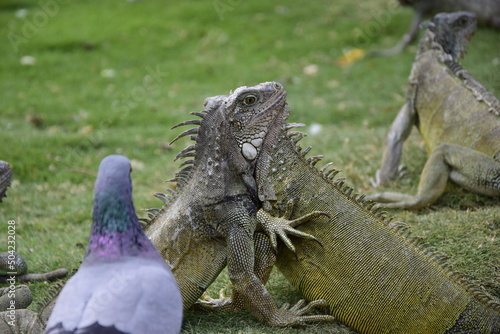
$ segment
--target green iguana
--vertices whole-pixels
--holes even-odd
[[[403,143],[409,135],[413,126],[417,127],[424,140],[429,157],[423,170],[418,188],[418,194],[414,196],[389,192],[375,194],[366,198],[371,200],[385,202],[381,206],[391,208],[423,208],[435,202],[444,192],[448,179],[464,188],[482,195],[500,197],[500,102],[464,69],[458,63],[465,52],[469,40],[475,31],[476,24],[474,15],[466,12],[437,14],[426,26],[428,30],[422,40],[410,75],[406,101],[393,123],[386,140],[386,147],[382,160],[382,164],[371,184],[375,186],[386,185],[398,176]]]
[[[3,197],[6,197],[6,191],[10,184],[10,180],[12,175],[12,168],[9,163],[0,160],[0,201],[1,203]]]
[[[330,169],[328,163],[318,170],[315,166],[323,156],[304,157],[310,149],[303,150],[295,144],[304,136],[300,133],[282,130],[272,156],[269,176],[277,201],[270,215],[262,210],[257,213],[260,221],[268,220],[268,224],[282,220],[289,221],[313,211],[325,212],[330,217],[313,217],[308,223],[300,225],[297,229],[316,237],[320,243],[302,238],[293,238],[295,252],[280,243],[276,257],[270,250],[269,241],[261,232],[257,232],[255,239],[261,241],[258,246],[264,250],[255,253],[266,254],[266,261],[255,260],[268,266],[274,262],[287,279],[307,300],[326,299],[331,313],[336,319],[362,333],[500,333],[500,301],[468,283],[461,275],[445,263],[446,256],[425,244],[421,238],[411,236],[406,224],[383,218],[383,214],[370,209],[375,204],[365,200],[363,195],[354,194],[352,189],[344,185],[342,179],[332,180],[339,170]],[[198,302],[206,308],[228,310],[231,304],[242,304],[234,294],[231,298],[208,299]],[[262,281],[266,282],[270,271],[269,267],[259,269]],[[216,104],[223,100],[225,96],[217,96],[209,103]],[[297,124],[289,124],[286,128],[290,129]],[[293,211],[290,206],[290,201],[294,201]]]
[[[410,0],[399,0],[400,5],[414,7],[415,11],[409,30],[402,38],[398,44],[390,49],[370,51],[370,56],[389,56],[394,55],[400,52],[408,45],[416,39],[419,31],[419,26],[423,19],[429,18],[441,12],[447,12],[466,11],[474,13],[477,17],[479,25],[487,26],[500,29],[500,0]]]
[[[277,225],[270,231],[279,231],[285,223],[294,228],[306,215],[310,221],[296,228],[316,237],[319,242],[310,238],[294,238],[292,246],[280,243],[277,254],[273,251],[272,238],[258,230],[253,237],[255,250],[254,273],[263,284],[267,281],[274,261],[285,276],[308,300],[325,299],[333,316],[361,333],[430,333],[459,332],[468,328],[473,332],[500,332],[500,302],[471,286],[447,265],[443,263],[444,255],[426,247],[418,238],[410,237],[404,224],[390,221],[370,209],[372,205],[343,185],[343,181],[331,181],[337,170],[328,170],[329,163],[319,171],[314,166],[322,157],[304,158],[307,150],[303,151],[295,144],[303,135],[286,130],[298,125],[290,124],[279,127],[267,178],[272,186],[276,202],[270,215],[263,210],[258,211],[257,218],[261,226]],[[164,194],[155,194],[167,203],[161,210],[151,210],[146,232],[173,268],[185,302],[185,309],[189,308],[215,278],[231,255],[215,232],[208,238],[206,232],[190,222],[192,216],[204,212],[201,208],[183,202],[180,194],[184,193],[193,177],[192,170],[201,167],[195,166],[178,174],[175,180],[181,183],[181,191],[168,200]],[[208,309],[225,310],[259,307],[258,314],[269,307],[257,297],[242,296],[246,293],[236,286],[233,295],[227,298],[199,300],[198,304]],[[204,120],[214,112],[234,103],[234,98],[241,88],[229,96],[217,96],[206,100],[207,111]],[[217,136],[208,137],[199,129],[190,133],[199,133],[195,143],[203,143],[205,147],[214,147]],[[187,147],[177,157],[188,157],[202,148]],[[188,194],[197,197],[192,184]],[[252,305],[246,298],[255,298]],[[276,312],[273,303],[269,312]],[[185,219],[170,219],[176,215]]]
[[[261,281],[259,269],[266,256],[258,254],[260,239],[254,239],[254,233],[257,227],[257,211],[262,207],[269,209],[276,198],[269,181],[269,166],[272,152],[287,116],[286,92],[279,83],[270,82],[251,87],[239,87],[215,108],[210,108],[202,113],[192,113],[203,119],[184,122],[178,125],[196,125],[200,126],[181,133],[174,141],[184,136],[197,134],[196,143],[180,152],[177,158],[195,157],[182,164],[184,168],[174,177],[179,189],[172,199],[166,200],[164,194],[156,194],[168,203],[161,209],[152,210],[151,218],[144,228],[146,234],[169,264],[181,290],[184,309],[190,308],[227,265],[234,293],[248,310],[262,322],[275,326],[290,326],[312,321],[332,321],[332,317],[328,315],[303,315],[314,307],[326,305],[324,301],[317,300],[304,307],[302,301],[290,309],[277,307]],[[264,223],[262,227],[270,229],[271,235],[276,231],[278,235],[282,228],[289,233],[311,238],[288,227],[286,223],[274,229],[274,224],[269,226]],[[314,216],[322,213],[308,213]]]

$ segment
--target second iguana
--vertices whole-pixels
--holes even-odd
[[[431,17],[439,13],[444,12],[469,11],[473,13],[477,16],[478,22],[481,25],[500,29],[500,0],[412,0],[398,0],[402,6],[410,6],[414,8],[415,12],[409,29],[397,45],[390,49],[380,50],[375,50],[370,52],[370,56],[389,56],[394,55],[402,51],[403,49],[417,38],[420,24],[423,20]]]
[[[384,202],[381,206],[389,208],[408,208],[417,209],[427,207],[436,201],[444,192],[448,179],[464,188],[482,195],[500,197],[500,101],[459,64],[460,58],[464,55],[469,40],[474,33],[476,26],[475,15],[465,12],[439,14],[426,24],[427,32],[421,43],[410,75],[406,101],[393,123],[386,139],[386,146],[381,166],[372,182],[373,186],[384,186],[397,178],[404,140],[409,136],[413,126],[417,127],[424,140],[429,157],[422,172],[417,195],[411,195],[389,192],[375,194],[367,197],[372,200]]]

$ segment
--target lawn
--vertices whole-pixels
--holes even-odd
[[[302,142],[343,170],[343,175],[358,192],[373,193],[369,181],[379,166],[386,131],[404,101],[407,80],[416,49],[415,44],[399,55],[388,58],[365,58],[342,67],[337,60],[356,48],[367,49],[393,46],[406,30],[412,16],[412,10],[397,7],[394,0],[352,1],[252,1],[228,0],[167,2],[158,0],[127,1],[3,0],[0,7],[0,159],[8,161],[14,166],[14,177],[8,196],[0,206],[0,244],[7,244],[7,220],[16,220],[16,248],[28,261],[31,272],[49,271],[60,267],[77,268],[85,252],[90,225],[94,181],[100,160],[110,154],[125,154],[133,163],[134,200],[139,216],[146,216],[142,209],[160,206],[161,202],[151,194],[165,190],[163,181],[172,177],[179,164],[172,159],[188,142],[169,143],[182,129],[169,130],[174,125],[189,118],[188,112],[202,110],[205,97],[227,93],[239,86],[274,80],[285,86],[292,111],[289,121],[306,123],[309,134]],[[450,184],[446,193],[432,208],[416,212],[396,209],[390,213],[412,226],[413,231],[450,256],[450,263],[487,292],[500,296],[500,207],[497,200],[473,194]],[[462,65],[500,97],[500,33],[483,27],[475,35]],[[195,311],[187,316],[182,333],[297,333],[303,329],[268,329],[246,313],[217,314]],[[388,188],[414,194],[426,156],[423,143],[416,131],[404,147],[403,163],[409,168],[407,174]],[[276,271],[267,288],[279,304],[301,298]],[[308,333],[340,333],[348,330],[329,325],[308,326]],[[37,302],[41,299],[49,283],[30,283]],[[226,274],[222,276],[209,291],[215,297],[219,289],[230,285]]]

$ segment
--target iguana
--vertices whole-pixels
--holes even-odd
[[[289,309],[277,307],[261,281],[259,269],[266,258],[254,252],[260,249],[260,239],[254,239],[254,233],[257,227],[257,211],[263,207],[269,210],[276,197],[268,180],[272,151],[287,115],[286,92],[282,86],[275,82],[266,82],[253,87],[241,87],[237,89],[214,108],[209,108],[201,113],[192,113],[203,119],[184,122],[178,125],[195,125],[199,126],[181,133],[174,141],[182,137],[197,134],[194,145],[188,147],[179,153],[177,158],[194,157],[182,164],[184,168],[176,174],[174,181],[178,183],[178,190],[171,200],[166,200],[164,194],[156,194],[167,202],[160,210],[152,210],[150,219],[144,228],[145,233],[170,265],[181,291],[184,309],[189,309],[227,265],[234,293],[245,307],[257,318],[267,324],[275,326],[290,326],[312,321],[333,321],[330,315],[305,315],[312,308],[325,305],[324,301],[316,300],[305,306],[300,302]],[[278,232],[283,228],[289,233],[307,236],[288,228],[287,223],[277,227]],[[266,225],[264,221],[263,227],[275,232],[274,225]],[[311,212],[312,216],[322,214]]]
[[[267,280],[274,260],[285,277],[309,300],[326,299],[333,317],[362,333],[408,332],[430,333],[459,332],[466,327],[477,332],[498,332],[500,328],[500,302],[471,286],[447,265],[443,263],[444,255],[426,247],[420,239],[409,235],[404,224],[388,220],[370,208],[373,204],[356,195],[340,181],[331,181],[337,170],[330,170],[327,163],[320,171],[314,167],[322,156],[306,158],[307,149],[303,151],[295,144],[303,135],[288,130],[298,124],[280,126],[269,166],[268,180],[272,185],[276,201],[270,215],[263,210],[258,211],[257,217],[260,225],[295,225],[306,215],[311,220],[296,228],[316,237],[320,242],[306,238],[293,238],[293,251],[284,243],[280,243],[276,258],[270,237],[260,231],[255,232],[255,273],[264,284]],[[158,220],[168,212],[177,211],[187,217],[202,210],[192,208],[177,200],[179,193],[168,200],[163,193],[155,195],[168,203],[163,209],[150,211],[149,223],[163,228],[163,238],[151,237],[172,266],[188,308],[214,279],[213,267],[221,268],[219,259],[226,256],[223,242],[215,249],[208,238],[200,243],[197,230],[170,220]],[[199,300],[198,304],[209,309],[234,310],[246,304],[237,288],[230,298]],[[213,97],[206,100],[207,110],[218,110],[234,101],[234,95]],[[181,183],[181,192],[185,190],[185,172],[179,172],[176,179]],[[203,142],[205,146],[213,146],[214,137],[202,141],[198,135],[197,143]],[[185,157],[194,147],[189,147],[177,157]],[[205,119],[214,111],[208,111]],[[312,214],[322,211],[322,215]]]
[[[9,187],[12,174],[12,168],[9,163],[0,160],[0,202],[2,202],[2,198],[6,196],[6,192],[8,187]]]
[[[433,16],[439,13],[444,12],[469,11],[473,13],[477,16],[478,22],[481,25],[500,29],[500,0],[411,0],[399,0],[400,5],[414,7],[415,12],[409,29],[397,45],[390,49],[371,51],[369,55],[374,56],[387,56],[394,55],[400,52],[417,38],[420,23],[425,19]]]
[[[426,26],[428,30],[422,40],[410,75],[406,101],[393,123],[386,139],[386,147],[383,155],[381,168],[376,172],[376,179],[371,181],[374,186],[386,185],[398,176],[403,143],[409,135],[413,126],[417,127],[424,140],[429,157],[423,170],[418,188],[418,194],[414,196],[403,194],[388,192],[371,195],[368,199],[384,202],[381,206],[392,208],[423,208],[435,202],[444,192],[448,179],[464,188],[482,195],[500,197],[500,101],[459,64],[459,60],[464,54],[469,40],[473,34],[476,26],[473,14],[462,12],[437,14]]]

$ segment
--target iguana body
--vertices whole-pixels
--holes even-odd
[[[480,25],[487,26],[500,29],[500,0],[399,0],[401,5],[414,7],[415,13],[408,31],[397,45],[390,49],[372,51],[371,56],[388,56],[396,54],[402,51],[403,49],[417,38],[420,23],[425,19],[442,12],[446,12],[467,11],[475,14]]]
[[[411,237],[404,224],[389,221],[370,209],[372,205],[343,185],[343,181],[331,181],[338,171],[328,169],[328,164],[319,171],[314,166],[322,156],[305,159],[305,153],[295,144],[303,135],[296,133],[283,131],[272,156],[269,175],[277,200],[272,216],[279,216],[289,210],[289,200],[298,199],[294,206],[293,215],[285,214],[286,219],[292,219],[314,211],[325,212],[330,218],[317,217],[299,227],[301,231],[315,236],[320,243],[303,239],[293,239],[296,253],[281,244],[276,255],[267,253],[268,260],[259,262],[269,264],[274,258],[279,269],[290,282],[297,289],[309,300],[326,299],[332,316],[361,333],[493,333],[500,332],[500,302],[481,292],[470,292],[477,290],[464,281],[459,274],[443,263],[444,255],[426,247],[419,238]],[[201,303],[215,306],[237,301],[238,297],[232,299],[209,300]],[[270,216],[261,210],[258,218],[274,221],[278,219]],[[259,247],[268,248],[263,237]],[[223,100],[223,96],[214,98],[215,102]],[[269,269],[260,269],[261,273],[267,273]]]
[[[143,229],[171,267],[182,294],[184,309],[190,308],[216,278],[226,265],[235,291],[244,306],[261,321],[274,326],[284,326],[301,324],[307,321],[332,320],[329,315],[303,316],[311,307],[324,304],[317,301],[304,308],[278,309],[260,279],[261,273],[254,270],[261,267],[259,261],[264,258],[254,253],[254,233],[257,227],[257,211],[263,206],[270,207],[269,202],[276,198],[268,182],[268,170],[272,148],[287,116],[286,93],[281,85],[273,82],[250,87],[240,87],[222,102],[202,113],[193,113],[203,120],[180,123],[199,125],[199,128],[188,130],[176,138],[197,133],[196,144],[182,151],[177,157],[194,156],[194,160],[188,160],[184,169],[175,176],[179,189],[172,199],[160,210],[153,211],[151,219]]]
[[[9,187],[12,174],[12,168],[9,163],[0,160],[0,201],[1,203],[3,197],[6,197],[6,192],[8,187]]]
[[[382,165],[376,176],[375,186],[387,184],[397,177],[403,142],[409,135],[413,125],[417,126],[424,140],[429,157],[422,173],[417,196],[394,193],[382,193],[369,196],[368,199],[385,202],[383,206],[393,208],[423,208],[435,202],[445,190],[448,179],[471,191],[488,196],[496,197],[500,196],[500,102],[457,63],[465,51],[468,40],[475,30],[475,24],[472,14],[461,12],[448,14],[439,14],[434,17],[422,42],[411,72],[406,102],[393,123],[386,140],[387,146],[382,159]]]
[[[351,189],[342,186],[342,182],[334,183],[308,163],[296,149],[290,139],[283,139],[278,146],[271,166],[277,172],[270,175],[278,201],[282,205],[292,198],[299,198],[293,214],[299,216],[311,210],[325,211],[331,218],[325,222],[325,218],[317,218],[299,227],[301,231],[312,234],[321,242],[322,246],[310,241],[293,239],[297,256],[282,246],[278,251],[277,266],[291,284],[301,292],[306,299],[324,299],[328,301],[332,316],[361,333],[454,333],[464,329],[479,333],[498,333],[500,329],[500,304],[490,301],[491,306],[481,302],[478,298],[459,282],[459,275],[432,259],[439,259],[440,255],[418,244],[418,238],[405,237],[403,225],[386,221],[369,210],[363,198],[351,193]]]

